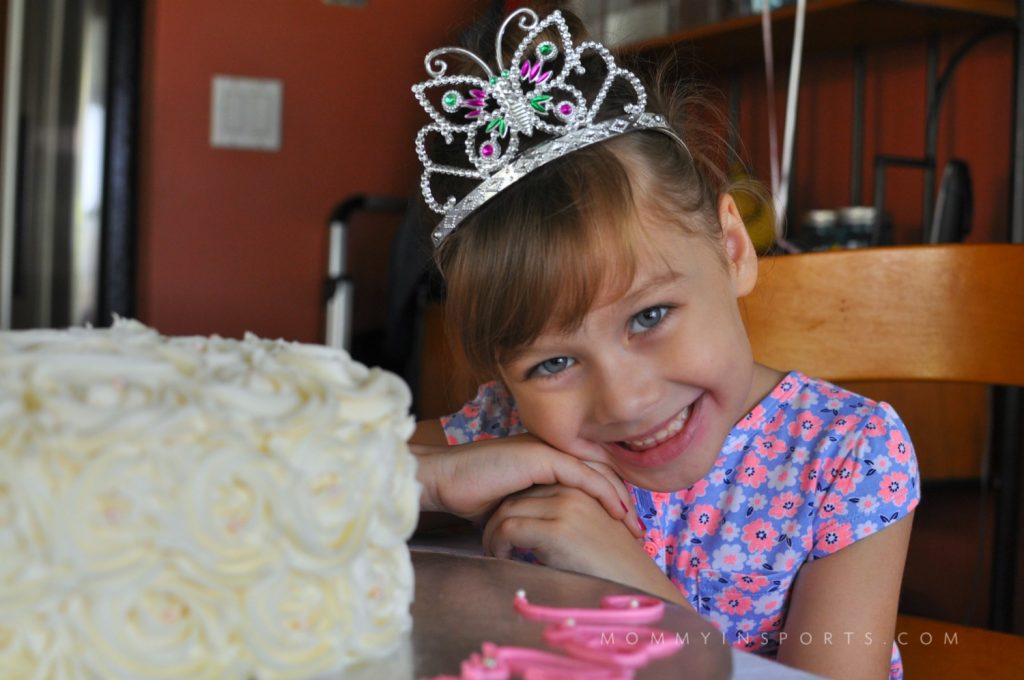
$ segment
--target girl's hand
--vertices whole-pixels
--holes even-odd
[[[476,521],[485,518],[505,497],[538,485],[558,484],[577,489],[598,502],[604,515],[624,526],[634,538],[643,534],[630,495],[619,478],[608,467],[595,463],[588,463],[549,446],[532,435],[523,434],[515,436],[455,446],[411,443],[410,448],[419,461],[417,476],[423,487],[421,510],[446,512]]]
[[[513,548],[531,551],[546,565],[592,575],[635,587],[680,604],[687,605],[685,598],[658,568],[644,550],[642,542],[624,527],[622,522],[610,516],[598,502],[580,490],[558,485],[531,488],[505,500],[489,520],[482,535],[485,553],[502,558],[509,558]]]

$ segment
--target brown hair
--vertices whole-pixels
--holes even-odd
[[[731,154],[719,131],[723,129],[720,111],[694,87],[672,83],[666,67],[648,88],[647,110],[664,115],[686,146],[658,131],[633,132],[576,151],[531,172],[467,217],[439,248],[435,257],[447,287],[446,315],[449,337],[460,347],[477,379],[497,377],[499,365],[513,358],[546,330],[571,331],[579,326],[600,295],[624,292],[632,284],[640,229],[635,228],[638,205],[642,205],[662,222],[675,224],[688,233],[704,235],[718,246],[721,230],[717,216],[717,199],[722,192],[745,191],[763,200],[764,192],[757,183],[732,184],[723,168]],[[609,93],[602,117],[616,117],[633,98],[632,88],[618,81]],[[590,83],[576,83],[584,92],[595,92],[601,79]],[[582,33],[577,20],[572,32],[580,42]],[[521,139],[525,147],[545,139]],[[604,79],[600,67],[586,70]]]

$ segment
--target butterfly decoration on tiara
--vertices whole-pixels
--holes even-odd
[[[500,26],[495,43],[496,71],[471,51],[454,47],[439,48],[427,54],[424,63],[430,79],[412,87],[414,94],[433,122],[423,127],[416,136],[416,152],[424,167],[420,185],[427,206],[446,217],[448,233],[465,214],[455,209],[459,201],[452,195],[438,202],[433,193],[430,178],[436,173],[471,179],[488,180],[511,166],[519,156],[521,136],[531,137],[540,130],[555,140],[593,124],[615,79],[622,78],[633,86],[637,99],[624,107],[626,120],[638,118],[645,112],[646,93],[637,75],[618,67],[611,52],[598,42],[586,41],[575,46],[562,13],[556,10],[542,20],[534,11],[524,8],[511,13]],[[587,71],[580,60],[585,53],[597,54],[606,67],[605,79],[591,100],[568,80]],[[428,139],[439,134],[447,145],[456,145],[456,136],[464,136],[465,166],[436,163],[427,154]],[[481,75],[447,75],[448,64],[442,57],[458,53],[480,68]],[[506,66],[503,60],[501,47],[507,30],[515,23],[525,33]],[[477,197],[465,207],[472,210],[490,196]],[[582,145],[575,140],[561,153],[567,153]],[[540,38],[551,27],[557,39]],[[439,108],[427,96],[440,94]],[[561,154],[549,152],[545,161]],[[500,189],[509,184],[497,182]],[[522,168],[514,169],[521,177]]]

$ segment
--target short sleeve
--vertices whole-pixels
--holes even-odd
[[[862,415],[858,426],[843,437],[835,439],[834,455],[823,457],[818,472],[819,487],[823,493],[815,521],[811,560],[824,557],[856,541],[879,531],[903,518],[917,506],[920,500],[920,487],[918,466],[913,446],[904,424],[889,404],[881,402]]]
[[[504,386],[496,380],[479,385],[477,395],[457,412],[448,416],[441,417],[440,421],[449,445],[463,444],[479,440],[500,438],[526,432],[523,428],[512,396]]]

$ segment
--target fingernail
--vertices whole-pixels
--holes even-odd
[[[624,502],[623,503],[620,499],[620,504],[624,512],[628,513],[628,511],[627,507]]]
[[[645,524],[642,520],[642,519],[638,517],[637,519],[638,525],[641,530],[641,531],[646,532],[647,528]]]

